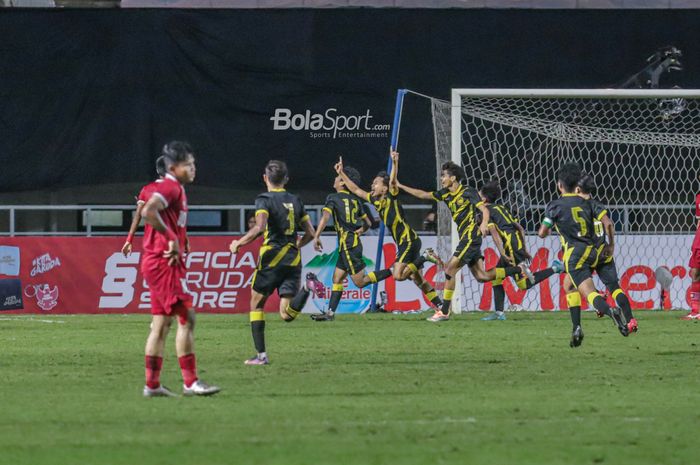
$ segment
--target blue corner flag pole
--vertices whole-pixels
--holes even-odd
[[[397,149],[398,145],[401,117],[404,97],[407,91],[406,89],[398,89],[397,91],[394,118],[392,128],[390,151],[394,151]],[[381,222],[379,232],[375,264],[375,271],[379,271],[381,266],[383,242],[385,231],[385,226],[383,222]],[[375,311],[377,307],[376,307],[378,287],[378,284],[373,284],[370,306],[370,311]],[[390,173],[392,168],[392,163],[391,156],[389,156],[387,167],[387,173]]]

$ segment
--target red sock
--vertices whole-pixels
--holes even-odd
[[[696,313],[700,312],[700,281],[692,282],[690,290],[691,309],[692,313]]]
[[[195,354],[193,353],[179,357],[179,362],[185,386],[189,387],[193,383],[198,379],[196,371],[196,365]]]
[[[160,385],[159,377],[162,366],[163,361],[162,357],[155,356],[151,356],[145,355],[145,368],[146,384],[149,388],[154,389],[159,387]]]

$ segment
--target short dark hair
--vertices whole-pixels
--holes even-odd
[[[461,182],[466,178],[463,168],[459,165],[452,161],[444,162],[441,167],[442,171],[446,171],[450,176],[455,176],[458,181]]]
[[[345,166],[343,170],[349,179],[355,184],[359,186],[361,182],[361,176],[358,170],[350,166]]]
[[[390,182],[390,178],[388,173],[384,169],[376,174],[375,178],[380,177],[378,178],[382,178],[382,180],[387,187],[389,186]]]
[[[194,155],[194,151],[189,143],[181,141],[172,141],[166,144],[165,144],[162,150],[162,154],[166,166],[170,166],[178,163],[187,161],[188,157]]]
[[[561,183],[565,191],[570,193],[574,191],[582,174],[581,168],[579,164],[573,162],[569,162],[560,166],[560,167],[557,173],[557,181]]]
[[[161,155],[156,160],[156,161],[155,165],[157,174],[161,177],[165,176],[165,175],[167,171],[166,165],[165,156]]]
[[[594,194],[596,187],[595,182],[593,178],[590,174],[583,174],[577,183],[579,188],[584,194],[588,194],[590,195]]]
[[[481,194],[486,198],[487,202],[491,203],[495,203],[501,196],[501,191],[500,186],[498,180],[491,180],[482,186],[480,190]]]
[[[284,161],[276,160],[270,160],[265,167],[265,174],[270,182],[276,185],[280,185],[285,184],[288,180],[288,169],[286,164]]]

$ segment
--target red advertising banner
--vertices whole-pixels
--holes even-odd
[[[150,313],[150,295],[140,270],[141,249],[140,238],[135,238],[132,255],[125,257],[120,251],[125,239],[120,237],[23,237],[2,239],[2,248],[6,263],[0,271],[0,278],[19,278],[23,291],[24,310],[16,311],[26,313]],[[260,242],[255,242],[245,247],[235,256],[227,248],[233,237],[194,236],[190,238],[192,251],[185,258],[188,269],[187,285],[194,298],[194,306],[200,312],[223,313],[247,313],[250,297],[250,285],[256,264]],[[276,310],[279,300],[276,295],[269,298],[265,309]]]

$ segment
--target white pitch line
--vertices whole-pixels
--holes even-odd
[[[0,321],[21,321],[45,323],[57,323],[61,324],[65,323],[65,321],[59,320],[47,320],[43,319],[27,318],[20,318],[4,317],[0,317]]]

